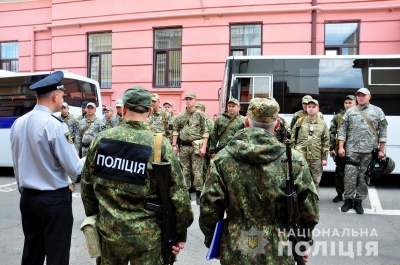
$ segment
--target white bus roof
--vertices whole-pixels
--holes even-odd
[[[391,59],[400,58],[400,54],[388,54],[384,55],[271,55],[249,56],[230,56],[226,59],[242,60],[253,59],[261,59],[259,60],[266,59],[325,59],[329,58],[336,59],[334,58],[340,59],[344,59],[348,58],[349,59],[353,58],[364,59],[385,58]]]

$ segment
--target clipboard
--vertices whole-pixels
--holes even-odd
[[[222,234],[222,233],[226,219],[223,219],[218,221],[215,228],[214,233],[210,247],[206,256],[206,259],[209,260],[213,259],[217,257],[220,257],[220,245]]]

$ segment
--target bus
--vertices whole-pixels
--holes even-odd
[[[227,57],[222,85],[219,95],[219,113],[224,112],[229,98],[237,98],[241,105],[241,114],[246,115],[249,102],[253,97],[274,97],[280,105],[280,115],[290,124],[293,114],[302,108],[301,103],[303,95],[310,95],[319,101],[320,108],[329,129],[333,116],[343,108],[344,99],[346,95],[353,95],[360,88],[364,87],[370,89],[372,97],[370,103],[383,109],[388,121],[388,141],[386,145],[386,155],[392,158],[396,164],[400,165],[400,139],[397,135],[400,131],[400,55],[343,55],[339,56],[317,55],[310,55],[306,56],[237,56]],[[335,162],[329,157],[328,164],[323,171],[335,171]],[[400,166],[398,166],[392,173],[400,174]]]
[[[0,153],[0,167],[13,167],[11,152],[10,135],[11,126],[16,119],[33,109],[36,104],[36,92],[30,90],[28,86],[48,76],[51,72],[19,73],[11,72],[2,70],[0,73],[0,145],[2,149]],[[64,94],[64,101],[67,102],[70,108],[70,112],[76,116],[81,115],[81,105],[83,101],[92,102],[96,104],[96,117],[102,117],[102,104],[100,90],[98,82],[86,77],[80,76],[64,70],[64,76],[62,83],[66,90]],[[54,113],[54,115],[59,116],[60,112]]]

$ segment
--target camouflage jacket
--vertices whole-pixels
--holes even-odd
[[[106,126],[104,122],[100,119],[96,117],[94,117],[94,118],[90,120],[86,118],[81,120],[79,124],[79,129],[75,139],[75,146],[77,150],[78,151],[79,151],[81,147],[88,147],[92,141],[96,136],[98,133],[106,129]]]
[[[98,214],[97,225],[102,237],[113,242],[122,238],[133,248],[145,251],[150,247],[161,243],[161,231],[157,219],[157,212],[144,209],[145,201],[160,203],[152,167],[153,158],[154,134],[146,122],[125,121],[119,126],[99,133],[90,146],[82,174],[81,187],[83,205],[87,216]],[[169,141],[163,137],[161,155],[162,161],[171,163],[171,183],[169,195],[176,210],[176,229],[178,241],[186,241],[187,229],[193,221],[193,214],[187,189],[180,165]],[[142,161],[143,166],[136,167],[136,161]],[[128,152],[123,151],[126,145]]]
[[[161,109],[157,110],[159,111],[153,111],[149,117],[147,121],[150,125],[152,131],[156,133],[163,133],[163,136],[165,136],[169,138],[172,134],[173,126],[174,125],[170,123],[173,118],[171,114]]]
[[[298,151],[308,160],[328,160],[329,144],[329,131],[326,124],[324,120],[317,117],[314,121],[307,117],[306,116],[300,128],[300,121],[299,119],[292,131],[291,139],[294,144],[294,148]],[[296,135],[298,129],[297,144],[295,139]]]
[[[206,120],[205,114],[198,110],[193,111],[195,112],[190,113],[186,110],[183,110],[175,119],[173,130],[173,135],[179,135],[179,138],[183,141],[192,141],[210,137],[209,136],[209,131]],[[191,114],[192,116],[189,118]]]
[[[291,137],[291,131],[289,125],[283,117],[279,116],[280,120],[280,124],[278,128],[274,131],[275,135],[280,142],[283,143],[288,139],[292,138]]]
[[[306,117],[308,115],[306,110],[298,110],[292,117],[292,121],[291,119],[290,127],[289,127],[291,130],[292,131],[295,129],[293,128],[297,121],[298,120],[302,118],[302,117]],[[318,112],[317,117],[323,120],[323,114],[320,112]]]
[[[226,112],[222,113],[217,119],[214,124],[214,129],[210,133],[210,154],[214,154],[225,147],[230,140],[235,134],[238,131],[245,127],[244,121],[244,117],[237,113],[234,117],[230,117],[230,115]],[[227,128],[234,120],[234,123],[221,139],[222,135]]]
[[[236,133],[226,147],[219,152],[211,161],[201,197],[199,224],[205,238],[206,247],[210,246],[216,222],[224,217],[226,211],[227,219],[221,239],[221,264],[294,264],[293,258],[284,251],[282,256],[278,254],[278,242],[286,242],[288,236],[284,232],[286,225],[286,218],[285,213],[287,212],[285,191],[286,181],[286,163],[280,162],[286,157],[285,146],[281,143],[268,131],[258,128],[246,128]],[[318,197],[306,162],[302,155],[293,149],[293,160],[294,182],[299,199],[299,208],[301,221],[303,228],[312,230],[319,220]],[[263,245],[257,251],[249,246],[248,239],[251,229],[260,235],[258,241],[258,245]]]
[[[372,149],[378,147],[378,142],[387,142],[387,126],[388,124],[384,113],[381,108],[370,104],[366,106],[360,106],[364,113],[371,123],[378,135],[378,141],[375,137],[369,126],[361,114],[358,110],[357,106],[348,109],[342,119],[342,124],[339,131],[339,140],[342,140],[346,142],[346,151],[349,152],[370,153]]]
[[[338,145],[336,145],[336,142],[338,139],[340,126],[338,129],[338,121],[339,121],[341,125],[342,119],[346,111],[345,110],[341,110],[340,113],[339,113],[335,115],[334,116],[331,121],[329,131],[330,136],[329,141],[329,151],[335,150],[336,154],[337,152]]]
[[[83,119],[86,118],[86,112],[85,114],[79,115],[77,119],[79,122]]]
[[[78,133],[79,127],[79,122],[72,114],[68,113],[69,114],[65,117],[61,117],[63,116],[61,115],[57,117],[64,121],[67,125],[70,132],[71,139],[74,141],[75,141],[76,134]]]
[[[122,121],[122,116],[118,114],[115,114],[112,118],[111,125],[112,123],[112,127],[114,127],[118,126],[122,123],[123,119]]]

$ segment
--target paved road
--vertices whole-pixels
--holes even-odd
[[[339,209],[341,205],[332,202],[335,192],[333,187],[331,174],[325,174],[320,190],[320,207],[321,219],[314,232],[316,244],[311,250],[310,265],[352,264],[357,265],[400,265],[400,206],[399,202],[400,194],[400,176],[392,176],[376,183],[370,189],[370,197],[364,201],[363,205],[366,211],[365,215],[357,215],[352,210],[348,213],[341,213]],[[23,246],[23,237],[19,209],[19,194],[16,188],[15,179],[5,172],[6,176],[0,177],[0,263],[9,265],[20,264],[20,260]],[[205,257],[207,251],[203,243],[204,238],[198,226],[199,207],[194,202],[194,194],[192,194],[192,205],[195,216],[195,220],[188,232],[188,242],[184,250],[179,256],[177,265],[213,265],[220,263],[215,260],[206,262]],[[71,251],[70,265],[80,265],[95,264],[93,259],[89,259],[86,249],[84,237],[80,229],[80,225],[85,217],[78,184],[73,196],[74,222]]]

